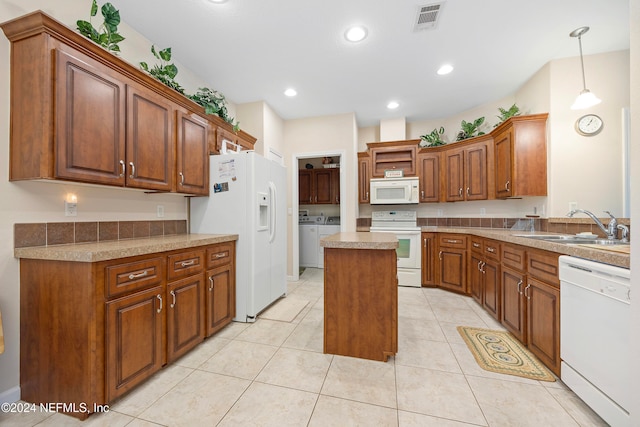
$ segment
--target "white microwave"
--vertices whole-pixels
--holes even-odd
[[[405,177],[401,178],[374,178],[370,180],[370,204],[415,204],[419,203],[419,180],[415,177]]]

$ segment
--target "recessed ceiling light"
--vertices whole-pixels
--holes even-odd
[[[350,28],[345,32],[345,37],[348,41],[353,42],[357,42],[361,41],[366,38],[367,34],[367,30],[365,27],[361,26],[354,26]]]
[[[453,66],[449,64],[445,64],[440,67],[437,72],[438,75],[445,75],[451,73],[453,70]]]
[[[225,3],[228,0],[208,0],[209,2],[217,4]]]
[[[293,97],[297,95],[297,91],[296,90],[292,88],[289,88],[285,90],[284,93],[287,97]]]
[[[391,101],[387,104],[387,108],[390,109],[395,109],[399,107],[399,103],[395,101]]]

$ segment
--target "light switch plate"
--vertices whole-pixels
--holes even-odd
[[[157,217],[160,218],[164,217],[165,213],[164,210],[164,206],[162,205],[157,205]]]

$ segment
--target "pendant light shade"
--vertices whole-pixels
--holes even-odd
[[[600,103],[601,101],[598,97],[586,88],[586,83],[582,47],[581,40],[581,36],[587,32],[590,28],[585,26],[586,27],[581,27],[571,32],[569,36],[578,38],[580,54],[581,66],[583,85],[583,89],[578,96],[571,107],[572,110],[586,109]]]

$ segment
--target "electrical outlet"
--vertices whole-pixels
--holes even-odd
[[[157,205],[157,217],[160,218],[164,217],[165,216],[164,207],[163,205]]]
[[[571,211],[576,210],[578,205],[577,202],[570,202],[569,205],[569,211]]]
[[[77,203],[69,202],[65,201],[65,216],[69,217],[73,217],[77,216]]]

